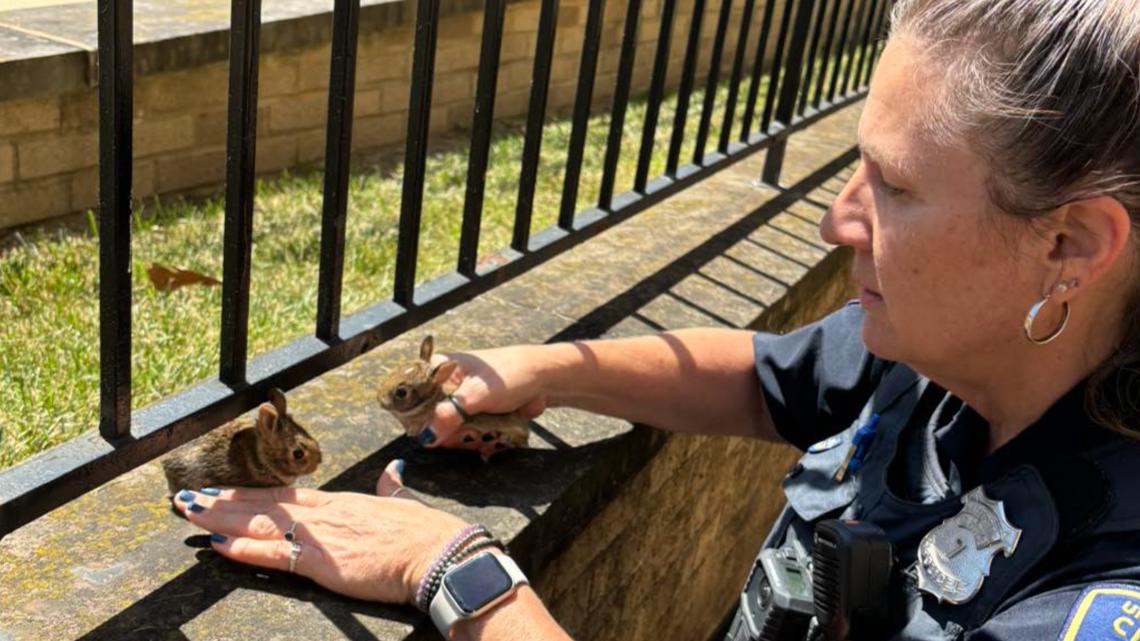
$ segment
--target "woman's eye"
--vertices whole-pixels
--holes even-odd
[[[880,174],[878,177],[878,182],[886,193],[891,196],[899,196],[907,192],[905,189],[897,187],[887,182]]]
[[[898,196],[903,194],[907,191],[901,188],[895,187],[884,182],[883,186],[886,192],[890,195],[894,196]]]

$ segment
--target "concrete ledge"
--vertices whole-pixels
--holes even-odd
[[[788,190],[756,186],[764,154],[749,158],[540,267],[290,393],[291,408],[321,441],[327,462],[305,485],[368,492],[381,468],[395,456],[408,459],[407,483],[430,503],[489,526],[505,540],[554,613],[577,639],[705,639],[729,608],[768,523],[782,504],[777,482],[795,456],[791,449],[744,439],[669,436],[653,430],[571,410],[549,411],[535,427],[535,449],[506,453],[487,466],[465,453],[416,450],[373,402],[373,385],[391,359],[407,357],[424,332],[434,332],[439,349],[635,334],[698,324],[788,329],[838,306],[847,292],[844,254],[821,245],[813,228],[852,165],[857,105],[792,137],[785,172]],[[412,609],[347,600],[290,575],[234,565],[206,550],[202,534],[168,512],[161,472],[156,462],[129,473],[6,537],[0,544],[0,640],[55,639],[439,639],[429,622]],[[672,588],[683,578],[688,590]]]

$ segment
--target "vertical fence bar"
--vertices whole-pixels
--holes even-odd
[[[744,113],[742,117],[739,140],[746,143],[750,135],[755,112],[755,108],[762,76],[764,62],[770,37],[772,23],[774,16],[776,0],[765,0],[765,7],[762,16],[762,22],[757,47],[755,51],[749,89]]]
[[[462,274],[470,277],[475,275],[478,246],[493,123],[494,106],[505,15],[506,0],[486,0],[483,25],[482,41],[472,126],[472,138],[469,158],[465,200],[459,248],[458,271]]]
[[[861,65],[859,78],[857,82],[861,86],[869,83],[871,78],[876,59],[881,38],[882,38],[884,25],[886,18],[890,11],[891,3],[887,0],[881,0],[879,13],[875,21],[868,47],[870,52],[867,55],[867,64],[865,70]]]
[[[877,39],[873,44],[865,82],[869,83],[874,69],[885,45],[890,28],[890,16],[893,6],[893,2],[888,1],[885,5],[883,14],[881,17],[880,24],[877,30]]]
[[[747,46],[747,39],[750,29],[755,0],[746,0],[742,12],[741,21],[730,79],[724,114],[717,148],[722,154],[727,152],[731,136],[731,132],[742,75],[744,59]]]
[[[404,171],[393,299],[399,305],[410,309],[414,304],[414,292],[425,175],[436,45],[440,0],[418,0],[414,39],[413,64],[410,90]]]
[[[100,434],[108,440],[129,435],[131,402],[131,264],[131,229],[133,90],[133,0],[98,0],[99,92],[99,247],[100,337]]]
[[[697,165],[702,165],[713,112],[715,108],[717,90],[719,82],[721,61],[731,9],[732,0],[722,0],[709,63],[704,99],[693,152],[692,162]]]
[[[768,150],[762,175],[763,181],[771,185],[778,185],[779,180],[799,90],[801,77],[799,71],[803,63],[806,43],[810,26],[812,13],[817,0],[800,0],[788,53],[787,69],[780,92],[779,102],[776,112],[776,118],[784,127]]]
[[[860,7],[857,25],[860,25],[857,39],[853,40],[842,83],[840,93],[846,95],[850,87],[850,81],[858,64],[862,64],[862,56],[858,54],[862,51],[870,32],[872,16],[876,8],[877,0],[862,0]],[[858,55],[859,62],[855,63]]]
[[[830,4],[830,0],[820,0],[818,11],[805,64],[805,77],[803,83],[803,89],[797,112],[802,116],[805,112],[811,91],[811,87],[818,55],[818,48],[822,34],[825,19]],[[822,68],[819,75],[824,75]]]
[[[843,62],[843,55],[846,48],[851,29],[851,23],[853,18],[855,5],[859,0],[847,0],[847,5],[843,20],[843,25],[836,48],[834,57],[831,77],[827,97],[829,103],[834,101],[838,86],[838,82]]]
[[[538,167],[555,41],[559,0],[542,0],[538,29],[522,157],[515,220],[511,245],[516,251],[525,252],[528,248]]]
[[[855,66],[855,52],[858,47],[858,41],[860,41],[860,34],[863,30],[863,19],[866,12],[866,4],[870,0],[860,0],[855,18],[855,22],[852,26],[855,31],[850,36],[850,43],[848,44],[847,61],[844,65],[844,78],[839,84],[839,96],[847,96],[847,88],[852,78],[852,71]]]
[[[623,40],[616,83],[602,177],[599,193],[598,208],[605,210],[611,209],[615,181],[621,146],[626,112],[629,98],[631,81],[637,45],[638,25],[641,9],[641,0],[629,0],[623,34]]]
[[[238,385],[245,382],[246,374],[251,251],[252,242],[257,106],[258,60],[261,0],[232,0],[231,22],[226,197],[219,379],[225,384]]]
[[[871,41],[871,30],[874,25],[874,19],[879,12],[880,0],[871,0],[871,6],[866,15],[866,23],[863,29],[862,41],[857,43],[858,53],[858,63],[854,65],[855,87],[858,87],[858,79],[863,78],[863,67],[866,63],[866,49]],[[844,89],[847,88],[848,81],[844,79]],[[852,75],[852,70],[847,70],[848,76]],[[854,50],[852,53],[852,59],[856,58]]]
[[[830,52],[833,45],[838,25],[842,0],[834,0],[834,4],[832,8],[827,32],[822,49],[822,62],[817,83],[815,88],[815,92],[812,103],[813,107],[818,110],[821,104],[824,89],[831,59]]]
[[[675,10],[676,0],[663,0],[655,57],[647,103],[646,116],[643,130],[634,182],[634,192],[645,193],[656,135],[657,123],[664,91]]]
[[[557,225],[564,230],[572,230],[573,220],[577,207],[577,201],[588,123],[591,107],[605,5],[605,0],[589,0],[589,5],[579,69],[579,77],[573,115],[561,204]]]
[[[785,0],[785,4],[772,65],[770,71],[768,89],[760,124],[760,131],[768,134],[777,97],[780,93],[782,84],[787,82],[784,63],[784,53],[788,45],[788,37],[791,26],[792,10],[796,0]]]
[[[316,336],[323,340],[335,340],[339,331],[348,194],[359,19],[360,0],[336,0],[334,7],[330,63],[330,80],[325,162],[320,263],[318,291]]]
[[[693,86],[696,61],[699,52],[700,36],[705,5],[705,0],[694,0],[693,12],[678,93],[670,146],[668,151],[665,174],[673,177],[677,171],[692,87]]]

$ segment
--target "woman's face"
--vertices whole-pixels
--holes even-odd
[[[893,38],[886,47],[874,77],[859,127],[861,163],[820,224],[824,241],[854,248],[853,272],[866,313],[862,335],[868,348],[882,358],[903,361],[929,375],[953,369],[991,367],[1026,345],[1021,328],[1026,312],[1059,274],[1046,275],[1044,236],[1035,233],[1023,222],[994,210],[986,188],[987,168],[983,160],[968,149],[935,146],[922,129],[922,115],[935,107],[935,92],[941,82],[938,67],[925,60],[921,50],[905,39]],[[1046,329],[1056,316],[1043,314],[1039,322]]]

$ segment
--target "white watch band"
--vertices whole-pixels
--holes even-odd
[[[515,593],[520,585],[528,584],[528,580],[513,560],[504,554],[494,554],[487,552],[471,558],[451,568],[444,574],[439,590],[431,601],[429,612],[433,622],[437,628],[446,638],[450,638],[451,627],[458,621],[478,617]],[[490,555],[495,559],[511,580],[511,587],[476,611],[468,614],[463,611],[448,588],[446,578],[450,574],[470,562],[485,555]]]

